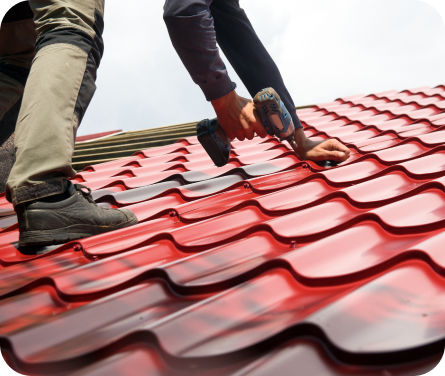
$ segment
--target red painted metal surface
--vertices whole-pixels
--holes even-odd
[[[417,375],[431,370],[441,359],[445,342],[445,86],[438,86],[337,99],[299,112],[306,134],[315,139],[337,138],[351,147],[351,156],[344,164],[306,162],[273,137],[233,143],[229,165],[216,169],[194,136],[171,145],[137,152],[134,156],[86,168],[72,179],[91,188],[99,206],[131,209],[138,216],[139,225],[41,250],[48,253],[28,257],[17,251],[18,229],[12,206],[0,194],[0,344],[4,357],[15,370],[32,375],[249,375]]]

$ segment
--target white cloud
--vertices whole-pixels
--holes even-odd
[[[241,0],[241,4],[266,47],[274,58],[297,105],[302,105],[330,101],[340,96],[430,85],[434,86],[445,82],[444,72],[445,60],[445,27],[438,13],[426,3],[416,0],[280,0],[273,2],[263,0]],[[193,83],[171,45],[162,17],[163,0],[147,1],[127,0],[124,7],[121,2],[108,1],[106,5],[105,24],[105,55],[99,70],[98,89],[78,134],[85,134],[114,129],[139,129],[184,122],[213,116],[213,111],[198,87]],[[227,62],[231,78],[238,84],[238,92],[247,96],[247,91]]]

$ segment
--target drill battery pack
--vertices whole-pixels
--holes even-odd
[[[199,122],[196,127],[197,135],[198,140],[211,158],[216,166],[221,167],[228,163],[230,156],[231,145],[230,140],[220,125],[217,118],[213,119],[205,119]]]

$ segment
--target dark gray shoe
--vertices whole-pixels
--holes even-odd
[[[21,204],[16,206],[20,234],[19,239],[19,248],[54,245],[111,231],[133,225],[138,223],[137,218],[133,212],[127,209],[110,209],[97,206],[91,196],[91,190],[84,186],[76,184],[66,181],[67,187],[65,193]]]

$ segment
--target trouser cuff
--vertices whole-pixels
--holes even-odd
[[[58,178],[60,179],[48,181],[31,186],[25,186],[11,189],[6,191],[6,197],[8,201],[12,203],[14,207],[22,203],[40,199],[50,196],[63,193],[64,191],[64,178]]]

